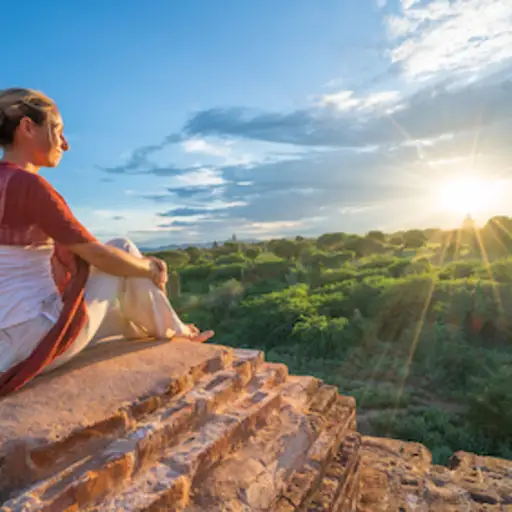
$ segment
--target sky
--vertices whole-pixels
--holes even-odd
[[[2,8],[4,38],[11,43],[2,55],[0,88],[18,86],[41,90],[58,102],[71,148],[57,169],[42,169],[42,174],[63,194],[77,217],[101,240],[125,235],[147,248],[178,243],[205,243],[229,239],[233,233],[240,239],[310,236],[336,231],[362,233],[375,228],[389,232],[407,228],[454,227],[468,211],[481,223],[493,215],[512,215],[512,143],[512,0],[220,0],[154,1],[122,0],[77,2],[26,0],[22,8],[12,1]]]

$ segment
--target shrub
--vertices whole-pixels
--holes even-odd
[[[203,264],[201,265],[192,265],[182,269],[180,269],[179,273],[181,278],[185,281],[196,280],[207,280],[209,277],[213,269],[214,268],[212,264]]]
[[[246,257],[253,261],[261,254],[262,250],[259,246],[247,246],[244,251],[246,256]]]
[[[243,284],[235,279],[231,279],[218,285],[210,287],[210,292],[205,297],[202,305],[211,308],[219,308],[223,309],[228,308],[232,308],[237,305],[244,295],[245,290]]]
[[[376,230],[372,230],[367,233],[366,237],[369,238],[382,242],[384,242],[386,238],[385,234],[381,231]]]
[[[344,250],[353,251],[357,257],[361,257],[368,256],[375,253],[382,253],[386,251],[386,249],[383,243],[379,241],[370,238],[366,238],[355,236],[346,239],[343,245]]]
[[[336,270],[330,270],[323,272],[317,274],[311,277],[311,286],[314,288],[320,287],[328,284],[337,283],[348,280],[356,278],[358,274],[355,269],[347,268]]]
[[[317,240],[315,245],[322,250],[331,250],[341,246],[343,242],[348,236],[344,233],[329,233],[321,235]]]
[[[377,300],[373,302],[371,315],[376,321],[378,335],[383,339],[391,341],[400,339],[405,330],[418,325],[422,320],[425,309],[428,305],[435,282],[433,276],[413,276],[408,278],[394,279],[384,279],[380,280],[381,291]]]
[[[458,279],[467,278],[472,276],[478,273],[481,268],[481,263],[476,260],[472,260],[468,261],[455,261],[443,267],[439,274],[439,279]]]
[[[269,243],[269,249],[277,256],[284,259],[288,260],[292,260],[298,257],[300,252],[299,248],[300,246],[297,242],[285,239],[278,240],[274,240]]]
[[[185,251],[188,255],[190,263],[194,265],[195,264],[197,263],[200,258],[202,254],[200,249],[196,247],[192,246],[185,248]]]
[[[251,269],[248,269],[248,276],[267,279],[272,278],[279,278],[284,279],[284,277],[288,271],[292,266],[290,263],[284,260],[271,260],[267,261],[256,261]]]
[[[357,265],[360,270],[375,269],[387,269],[392,265],[397,263],[398,261],[396,257],[390,255],[380,254],[375,255],[371,255],[367,257],[360,259]]]
[[[319,262],[326,267],[330,269],[338,269],[346,263],[352,261],[355,257],[355,253],[352,251],[343,251],[329,254],[323,254]]]
[[[325,316],[316,315],[308,317],[303,317],[294,324],[289,341],[297,343],[298,355],[299,359],[310,357],[322,357],[327,358],[332,357],[334,358],[342,356],[348,347],[344,345],[344,332],[347,327],[349,322],[346,318],[330,318]]]
[[[222,265],[214,268],[214,269],[210,275],[210,280],[213,281],[236,279],[242,281],[244,277],[246,266],[242,263],[235,263],[228,265]]]
[[[228,323],[221,325],[223,332],[243,333],[240,340],[236,341],[238,345],[242,343],[246,346],[261,347],[266,351],[273,347],[289,345],[293,342],[290,338],[294,326],[299,320],[315,315],[315,310],[309,299],[307,286],[300,284],[282,291],[256,296],[252,296],[245,298],[234,312]]]
[[[215,260],[216,265],[227,265],[237,263],[242,263],[246,262],[246,260],[243,254],[239,253],[232,253],[230,254],[224,255],[217,257],[216,262]]]
[[[397,258],[395,257],[393,262],[391,262],[388,268],[389,275],[392,277],[397,278],[405,276],[407,272],[411,265],[411,260],[408,258]]]
[[[180,268],[186,265],[189,261],[189,255],[185,251],[175,250],[170,250],[166,251],[160,251],[156,252],[148,253],[148,256],[154,256],[163,260],[167,263],[168,267],[172,269]]]
[[[495,281],[499,283],[512,283],[512,259],[503,259],[494,262],[488,267],[482,267],[480,270],[479,275],[484,278],[491,278]]]
[[[474,385],[480,388],[478,391],[470,395],[469,399],[470,407],[468,416],[475,426],[483,429],[491,436],[501,438],[512,437],[512,366],[505,366],[490,372],[483,378],[478,378],[474,380]]]
[[[410,248],[420,248],[426,243],[427,239],[423,231],[419,230],[408,230],[403,235],[403,242],[405,247]]]

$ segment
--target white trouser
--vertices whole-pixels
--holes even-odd
[[[170,334],[169,330],[186,335],[188,330],[179,318],[165,295],[150,279],[133,277],[125,278],[109,275],[91,266],[90,275],[85,287],[85,299],[88,316],[87,322],[73,344],[44,371],[49,371],[66,363],[85,348],[108,336],[119,335],[128,338],[148,336],[158,338],[162,338]],[[3,372],[28,357],[53,325],[52,321],[42,314],[27,321],[0,331],[0,372]],[[106,243],[138,257],[143,257],[136,246],[127,238],[117,238]]]

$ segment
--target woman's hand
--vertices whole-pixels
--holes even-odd
[[[151,278],[154,284],[165,293],[166,291],[166,284],[168,280],[168,276],[167,265],[164,261],[155,257],[151,256],[147,258],[150,260],[151,270]]]

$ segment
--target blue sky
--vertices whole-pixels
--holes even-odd
[[[512,214],[509,204],[512,119],[512,2],[508,0],[266,0],[108,1],[89,0],[86,5],[26,0],[23,11],[12,2],[2,10],[4,40],[14,42],[3,56],[0,87],[21,86],[41,89],[58,101],[72,148],[57,169],[41,171],[67,199],[78,217],[101,239],[124,234],[145,246],[223,240],[235,233],[242,239],[315,234],[331,231],[364,232],[373,228],[389,231],[405,228],[455,225],[467,208],[481,221],[494,214]]]

